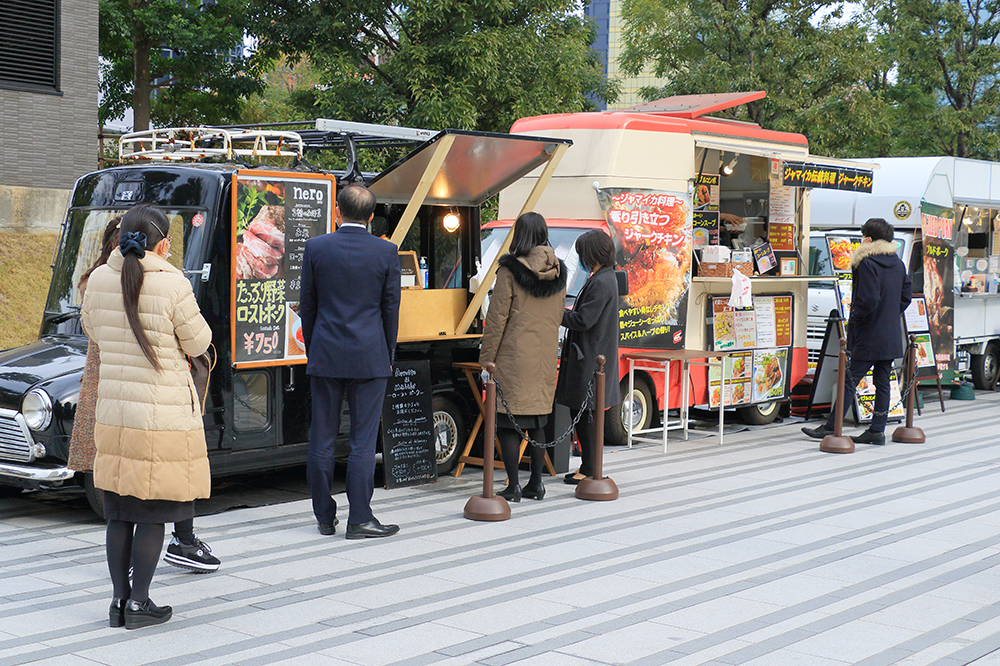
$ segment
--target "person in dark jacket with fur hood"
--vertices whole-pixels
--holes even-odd
[[[563,316],[567,279],[565,266],[548,244],[548,232],[544,217],[529,211],[515,221],[509,253],[501,257],[486,320],[479,361],[484,368],[490,361],[497,365],[495,378],[514,418],[508,417],[498,396],[497,434],[508,478],[508,486],[499,495],[510,501],[519,502],[522,497],[541,500],[545,493],[542,477],[545,451],[540,447],[530,446],[531,474],[528,484],[522,489],[518,477],[520,437],[514,428],[514,422],[535,441],[543,442],[545,425],[552,410],[556,383],[556,362],[558,351],[558,330]]]
[[[852,254],[852,297],[848,326],[848,350],[850,357],[850,368],[845,379],[844,414],[849,409],[857,386],[870,369],[874,368],[873,377],[876,390],[874,415],[868,430],[852,438],[854,442],[884,445],[884,435],[890,398],[890,372],[893,360],[904,355],[904,345],[900,317],[911,301],[911,282],[905,267],[897,255],[893,227],[882,218],[871,218],[862,226],[863,242]],[[835,413],[832,409],[827,421],[822,427],[801,429],[808,436],[821,439],[834,431]]]

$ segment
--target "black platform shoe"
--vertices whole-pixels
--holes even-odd
[[[522,488],[521,495],[524,498],[528,499],[541,500],[544,498],[546,490],[544,485],[540,480],[537,485],[529,484]]]
[[[522,488],[518,485],[508,485],[505,489],[496,494],[510,502],[519,503],[522,497]]]
[[[125,612],[124,614],[125,601],[119,597],[114,597],[109,608],[109,623],[110,627],[121,627],[125,625]]]
[[[126,601],[124,612],[125,629],[134,629],[164,623],[172,617],[172,610],[171,606],[158,607],[148,598],[141,603],[133,600]]]

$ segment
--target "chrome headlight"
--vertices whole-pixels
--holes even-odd
[[[26,394],[22,402],[22,414],[28,427],[35,431],[43,431],[50,425],[52,417],[52,402],[50,397],[43,389],[33,389]]]

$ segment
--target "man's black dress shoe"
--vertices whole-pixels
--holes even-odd
[[[527,499],[542,500],[545,495],[545,488],[544,483],[540,482],[536,485],[529,484],[522,488],[521,493],[522,497]]]
[[[885,437],[884,432],[874,432],[870,430],[865,430],[865,431],[851,438],[856,443],[862,443],[876,445],[885,445]]]
[[[378,520],[373,518],[371,521],[356,525],[348,524],[346,534],[346,539],[357,539],[387,537],[396,534],[399,530],[399,525],[382,525]]]
[[[509,502],[519,503],[522,497],[522,488],[518,485],[508,485],[505,489],[497,494],[499,496],[504,498]]]
[[[171,606],[157,607],[149,598],[141,603],[133,600],[126,601],[124,612],[125,626],[129,630],[163,623],[169,620],[172,615],[172,610]]]
[[[318,529],[321,535],[332,535],[336,533],[336,525],[338,525],[340,521],[335,517],[333,523],[328,523],[318,522]]]
[[[109,608],[109,615],[110,627],[121,627],[125,625],[125,600],[114,596]]]
[[[834,430],[827,428],[825,423],[815,428],[808,428],[804,427],[800,430],[809,437],[817,439],[824,439],[826,436],[834,434]]]
[[[564,476],[564,483],[571,485],[578,485],[583,479],[588,477],[583,475],[579,472]],[[577,477],[578,473],[582,475],[578,479]]]

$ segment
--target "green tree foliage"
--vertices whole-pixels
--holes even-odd
[[[656,75],[670,81],[664,88],[643,90],[645,99],[682,94],[763,90],[769,94],[766,98],[732,110],[731,114],[772,129],[805,133],[815,151],[843,155],[861,152],[880,152],[889,133],[885,118],[886,64],[859,21],[843,19],[839,3],[821,0],[624,0],[623,11],[625,47],[620,61],[625,71],[633,76],[650,63]]]
[[[100,115],[102,121],[120,116],[131,105],[135,115],[135,128],[147,128],[151,120],[157,125],[170,125],[231,122],[237,118],[242,98],[261,89],[255,66],[244,52],[243,40],[246,28],[247,0],[189,0],[100,0],[100,53],[102,60],[101,104]]]
[[[897,64],[896,79],[891,91],[893,106],[892,120],[898,131],[894,154],[903,155],[939,154],[996,159],[999,146],[997,133],[1000,92],[1000,50],[997,43],[1000,26],[1000,3],[995,0],[882,0],[871,9],[883,31],[883,46]]]
[[[613,100],[616,90],[602,80],[602,65],[590,46],[595,34],[574,0],[412,0],[403,6],[386,0],[260,0],[256,14],[264,54],[307,55],[321,76],[323,84],[297,94],[294,102],[309,116],[325,116],[365,122],[394,123],[422,127],[505,131],[520,117],[546,113],[578,111],[592,108],[587,95]]]

